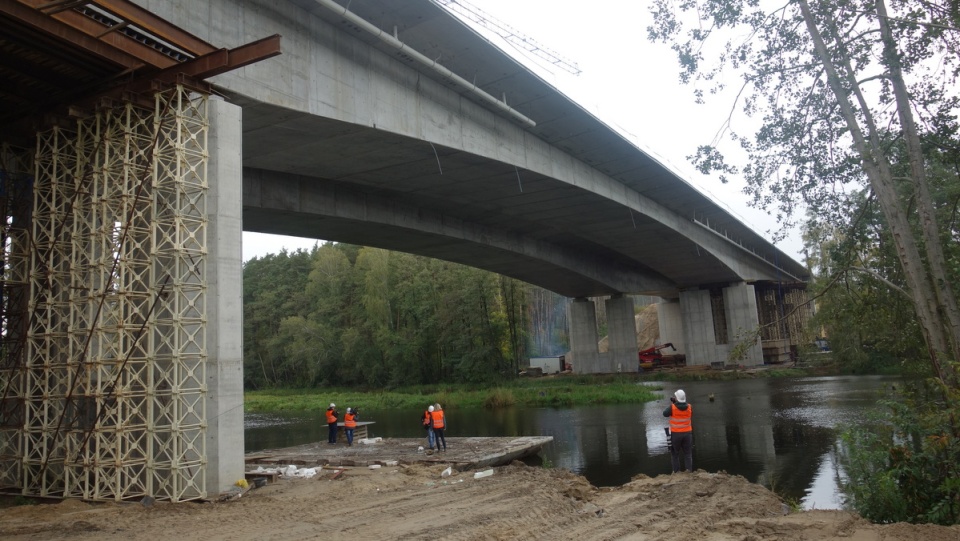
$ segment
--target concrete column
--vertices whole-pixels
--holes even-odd
[[[601,373],[598,345],[595,308],[594,302],[586,298],[577,298],[568,305],[568,319],[570,327],[570,340],[573,369],[575,373]]]
[[[752,284],[740,283],[722,289],[728,326],[728,341],[731,348],[736,348],[741,341],[754,339],[756,330],[759,326],[759,319],[757,307],[755,289]],[[733,360],[737,363],[747,366],[763,364],[762,347],[761,341],[757,338],[755,343],[745,347],[743,359]]]
[[[709,365],[714,362],[726,362],[727,346],[723,344],[717,344],[717,339],[715,335],[710,295],[709,290],[689,290],[680,292],[680,310],[683,323],[683,329],[684,343],[687,357],[686,364],[690,366]]]
[[[657,304],[659,333],[661,343],[672,343],[677,350],[675,352],[671,350],[667,354],[675,355],[686,354],[681,307],[679,299],[663,299]]]
[[[213,498],[244,476],[244,459],[242,345],[242,131],[241,108],[212,96],[209,101],[208,176],[209,186],[207,205],[208,226],[207,233],[207,345],[206,460],[205,482],[208,498]]]
[[[638,368],[638,351],[636,331],[636,323],[633,299],[620,295],[606,300],[605,304],[607,316],[608,336],[608,352],[609,372],[635,372]]]

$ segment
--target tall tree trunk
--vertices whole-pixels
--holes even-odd
[[[849,128],[869,181],[888,224],[916,311],[920,325],[930,353],[930,361],[938,378],[950,387],[956,387],[956,379],[949,361],[952,348],[944,332],[945,327],[938,311],[937,295],[924,267],[920,252],[895,187],[890,166],[883,154],[877,129],[867,104],[856,81],[849,79],[850,89],[857,98],[868,129],[866,136],[857,119],[857,114],[849,100],[849,95],[820,33],[807,0],[797,0],[817,54],[825,70],[830,88],[834,94],[846,123]]]
[[[955,295],[947,278],[946,265],[941,243],[940,231],[927,180],[924,156],[912,111],[907,89],[902,74],[899,51],[890,29],[885,3],[881,0],[876,0],[878,21],[884,46],[884,62],[889,69],[889,79],[895,94],[897,110],[907,145],[911,167],[911,175],[914,183],[923,241],[935,296],[938,302],[939,311],[946,316],[948,326],[945,331],[951,347],[952,358],[956,361],[960,361],[960,316]]]

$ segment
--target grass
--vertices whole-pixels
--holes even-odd
[[[482,408],[493,409],[517,406],[534,407],[561,407],[596,404],[637,404],[661,398],[653,392],[659,389],[637,384],[644,381],[724,381],[737,379],[767,377],[799,377],[824,374],[816,368],[784,367],[759,370],[658,371],[639,374],[577,375],[536,378],[523,378],[495,384],[445,384],[413,386],[389,390],[362,390],[350,388],[316,388],[249,391],[245,392],[245,410],[249,412],[282,411],[309,411],[324,410],[330,402],[336,403],[341,410],[350,407],[378,409],[395,408],[418,408],[437,401],[445,408]]]
[[[251,391],[245,392],[245,410],[249,412],[276,411],[312,411],[325,409],[331,401],[342,410],[346,407],[378,409],[393,408],[417,408],[437,401],[445,408],[484,408],[491,409],[518,406],[534,407],[603,404],[637,404],[661,398],[650,387],[639,385],[636,375],[611,375],[607,376],[573,376],[520,379],[489,386],[470,384],[441,384],[433,386],[416,386],[391,390],[362,390],[342,388],[306,389],[284,389]]]

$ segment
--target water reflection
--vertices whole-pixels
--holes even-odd
[[[448,420],[447,437],[549,435],[555,439],[541,454],[548,463],[579,473],[598,486],[621,485],[637,474],[658,475],[671,471],[664,428],[668,424],[662,413],[674,388],[683,387],[694,410],[694,468],[710,471],[725,471],[772,488],[808,508],[829,509],[841,506],[836,489],[837,467],[833,448],[840,429],[865,421],[869,412],[875,410],[878,394],[885,394],[899,379],[887,377],[826,377],[818,378],[738,380],[727,382],[694,382],[664,384],[664,399],[641,405],[592,406],[560,409],[550,408],[515,408],[495,411],[446,409]],[[320,411],[306,414],[247,414],[245,435],[247,451],[295,445],[325,439],[326,427]],[[371,436],[394,437],[424,437],[419,410],[362,411],[362,419],[376,422],[369,427]]]

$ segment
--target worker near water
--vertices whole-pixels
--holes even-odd
[[[681,471],[681,457],[683,461],[683,465],[686,471],[693,472],[692,465],[693,461],[692,454],[693,443],[692,434],[692,406],[686,402],[685,392],[678,389],[670,399],[671,405],[663,411],[663,415],[669,418],[670,427],[672,471],[676,473]]]
[[[344,429],[348,445],[352,447],[352,443],[354,435],[354,431],[357,425],[358,416],[358,412],[354,409],[348,407],[344,419]]]
[[[425,411],[422,417],[422,424],[427,432],[428,446],[429,450],[433,448],[435,440],[435,434],[432,427],[432,415],[431,415],[434,410],[434,406],[430,405]]]
[[[339,417],[339,414],[336,410],[336,405],[331,402],[329,407],[326,411],[326,421],[328,425],[328,444],[336,444],[337,434],[337,425]]]
[[[441,441],[443,445],[443,451],[446,452],[446,444],[444,434],[444,430],[446,425],[444,413],[440,404],[436,403],[432,408],[431,415],[431,424],[435,437],[437,450],[439,453]]]

